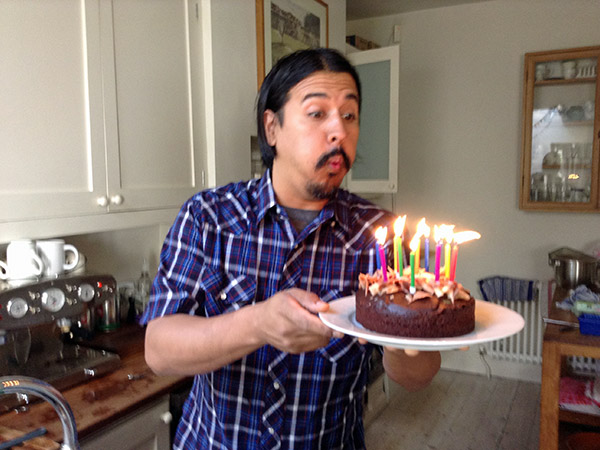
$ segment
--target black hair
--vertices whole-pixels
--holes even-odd
[[[275,146],[270,146],[266,138],[264,123],[264,112],[269,109],[276,114],[281,124],[283,123],[283,108],[288,99],[289,91],[300,82],[314,73],[320,71],[326,71],[338,73],[348,73],[354,80],[358,91],[359,107],[360,112],[361,88],[358,74],[350,62],[337,50],[326,48],[300,50],[286,56],[278,61],[265,78],[258,94],[256,106],[258,142],[264,166],[271,169],[276,151]]]

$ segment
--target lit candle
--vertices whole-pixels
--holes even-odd
[[[429,239],[431,231],[430,227],[426,223],[424,217],[422,220],[422,230],[421,234],[424,238],[424,266],[425,272],[429,272],[429,243],[430,245]]]
[[[394,240],[394,270],[401,275],[403,270],[403,255],[402,244],[404,228],[406,219],[406,215],[398,217],[398,219],[394,223],[394,231],[395,235]]]
[[[450,274],[449,279],[454,282],[455,277],[457,258],[458,250],[458,246],[455,241],[452,247],[451,261],[450,270]]]
[[[415,282],[416,262],[416,252],[420,243],[418,236],[414,236],[410,243],[411,254],[410,252],[410,272],[411,276],[410,290],[411,294],[416,292]]]
[[[440,226],[441,232],[441,238],[446,242],[444,250],[445,250],[445,256],[444,275],[446,279],[449,279],[450,274],[451,254],[451,248],[450,244],[453,239],[453,235],[454,225],[447,225],[443,224]]]
[[[435,265],[434,269],[435,279],[436,282],[439,282],[440,272],[440,263],[441,255],[442,239],[441,228],[434,224],[434,239],[436,243]]]
[[[445,251],[445,264],[444,269],[445,279],[449,279],[450,274],[451,252],[451,247],[450,243],[452,239],[450,238],[451,239],[446,238]]]
[[[387,265],[384,251],[383,247],[385,243],[387,236],[387,227],[378,227],[375,232],[375,236],[378,244],[378,248],[380,260],[380,265],[382,269],[383,282],[387,282]]]
[[[424,236],[427,228],[430,228],[426,225],[425,220],[425,218],[423,218],[418,222],[417,226],[417,230],[415,236],[419,238],[419,243],[415,256],[415,262],[417,274],[418,274],[419,269],[420,265],[420,258],[421,236]]]
[[[454,243],[452,253],[452,257],[450,275],[450,280],[454,282],[455,278],[458,249],[458,245],[471,240],[479,239],[481,236],[478,232],[472,231],[461,231],[463,232],[454,233],[453,238]]]

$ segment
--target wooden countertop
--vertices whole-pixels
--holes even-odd
[[[91,433],[107,425],[185,384],[190,378],[178,376],[156,376],[145,363],[143,352],[144,328],[132,325],[115,332],[100,336],[94,340],[94,346],[106,348],[117,352],[121,358],[121,367],[112,373],[66,390],[62,392],[73,411],[80,440]],[[55,410],[46,402],[32,404],[26,412],[18,413],[12,411],[0,416],[0,426],[25,433],[44,426],[48,431],[44,438],[35,438],[58,441],[62,441],[62,428]],[[11,439],[0,434],[0,442]],[[131,381],[128,375],[136,375]],[[37,447],[32,448],[58,448],[58,447]]]
[[[579,328],[573,328],[562,325],[551,324],[547,324],[544,336],[544,340],[549,341],[559,341],[564,344],[571,344],[585,346],[600,346],[600,337],[592,335],[587,335],[579,333]],[[556,302],[560,302],[569,296],[569,290],[557,287],[554,293],[552,300],[548,306],[548,318],[573,323],[578,325],[578,318],[570,311],[560,309],[556,307]]]

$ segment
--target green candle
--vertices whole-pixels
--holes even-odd
[[[415,292],[415,251],[411,251],[410,256],[410,263],[411,281],[410,288],[411,292]]]

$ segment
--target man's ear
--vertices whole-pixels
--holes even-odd
[[[276,128],[278,125],[278,119],[276,114],[271,110],[266,110],[263,114],[263,122],[265,130],[265,136],[267,141],[270,146],[276,146]]]

